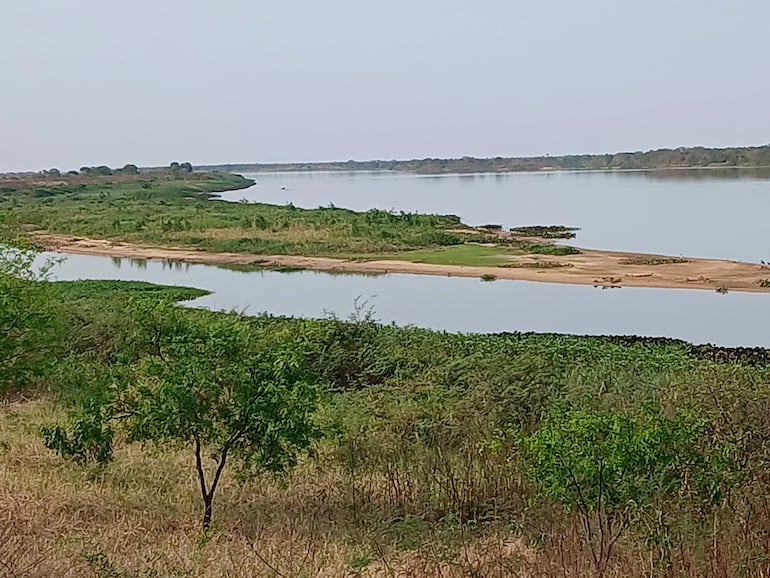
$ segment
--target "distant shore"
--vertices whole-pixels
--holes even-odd
[[[459,158],[428,158],[405,160],[391,160],[267,163],[232,163],[216,165],[199,165],[194,169],[204,171],[253,172],[368,171],[383,170],[421,174],[448,174],[577,171],[597,170],[602,171],[708,169],[770,169],[770,145],[761,146],[722,148],[689,147],[603,154],[582,154],[551,156],[479,158],[467,156]]]

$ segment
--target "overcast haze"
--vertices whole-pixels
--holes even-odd
[[[173,160],[202,163],[392,159],[421,157],[508,156],[618,151],[694,145],[719,146],[756,145],[770,143],[770,75],[767,68],[770,3],[765,0],[675,0],[627,3],[616,0],[507,1],[397,0],[374,2],[347,0],[258,2],[242,0],[136,0],[130,3],[93,0],[3,0],[0,10],[3,31],[0,37],[0,170],[76,169],[82,165],[167,164]]]

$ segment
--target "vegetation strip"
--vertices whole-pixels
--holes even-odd
[[[723,575],[760,575],[770,554],[766,539],[769,447],[770,353],[767,349],[695,347],[679,340],[632,337],[586,337],[546,334],[463,335],[376,324],[373,312],[361,306],[350,320],[309,320],[219,313],[176,307],[173,301],[200,296],[199,290],[110,281],[54,283],[41,280],[30,266],[35,252],[22,249],[0,253],[0,348],[5,362],[0,368],[0,494],[2,569],[9,575],[158,577],[407,575],[412,576],[711,576],[716,547]]]
[[[678,169],[725,169],[741,167],[770,167],[770,145],[755,147],[716,148],[688,147],[608,154],[502,158],[478,158],[468,157],[449,159],[380,160],[315,163],[232,164],[201,166],[199,170],[220,170],[233,172],[316,171],[388,170],[422,174],[481,173],[491,172],[496,173],[532,171],[575,170],[650,170],[670,171]]]

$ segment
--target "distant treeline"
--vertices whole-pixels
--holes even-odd
[[[460,173],[494,173],[551,170],[613,170],[736,167],[770,167],[770,145],[756,147],[720,148],[709,148],[699,147],[655,150],[644,152],[630,152],[611,154],[589,155],[547,156],[520,158],[482,158],[464,157],[457,159],[435,159],[352,161],[295,163],[254,163],[196,166],[196,170],[217,170],[231,172],[326,171],[386,170],[427,174]]]
[[[92,166],[84,166],[77,170],[71,170],[64,173],[59,168],[54,168],[43,170],[38,173],[8,173],[8,175],[22,176],[30,176],[39,175],[48,178],[58,178],[64,176],[90,176],[101,177],[121,175],[138,175],[141,173],[165,173],[175,175],[193,172],[193,167],[191,163],[187,162],[173,162],[165,167],[154,167],[140,168],[133,164],[126,164],[121,168],[113,168],[106,165]]]

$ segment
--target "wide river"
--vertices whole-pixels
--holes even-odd
[[[186,265],[70,255],[56,270],[57,279],[87,278],[141,280],[165,284],[195,286],[214,293],[191,303],[195,306],[311,317],[334,314],[346,318],[362,302],[383,322],[465,332],[540,331],[585,334],[629,334],[675,337],[698,343],[770,347],[770,294],[720,294],[704,290],[624,289],[601,290],[592,287],[509,281],[482,282],[475,279],[401,275],[366,276],[317,273],[237,272],[205,265]],[[770,243],[765,239],[770,211],[770,171],[704,171],[638,172],[574,172],[422,176],[382,172],[321,173],[279,173],[250,175],[258,181],[256,187],[223,195],[229,200],[247,200],[309,207],[334,205],[359,210],[372,208],[456,214],[468,225],[498,223],[504,225],[560,224],[581,227],[574,244],[586,247],[753,261],[770,261]]]

